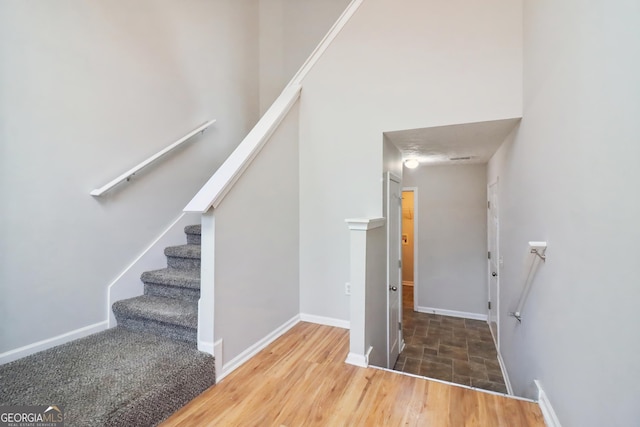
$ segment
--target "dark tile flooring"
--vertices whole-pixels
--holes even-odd
[[[405,347],[393,369],[400,371],[503,393],[507,392],[497,357],[496,349],[487,322],[417,312],[413,312],[413,287],[404,286],[403,291],[403,330]]]

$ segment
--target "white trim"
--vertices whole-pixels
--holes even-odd
[[[232,372],[250,359],[278,338],[288,331],[300,321],[300,315],[296,315],[255,343],[228,362],[222,364],[221,372],[216,374],[216,382],[220,381]]]
[[[363,2],[363,0],[353,0],[347,7],[318,45],[294,76],[289,84],[301,84],[304,79],[319,59],[355,13]]]
[[[197,345],[197,349],[202,352],[209,353],[207,354],[215,355],[214,350],[214,343],[212,342],[198,340]]]
[[[366,231],[384,226],[385,222],[386,222],[385,218],[353,218],[351,219],[345,219],[345,222],[348,224],[348,228],[351,230]]]
[[[354,353],[350,352],[347,356],[345,363],[348,364],[360,367],[365,368],[369,367],[369,363],[370,355],[374,347],[370,346],[366,354],[364,355]]]
[[[206,122],[201,125],[170,145],[132,168],[126,172],[122,174],[99,189],[95,189],[90,192],[90,196],[100,196],[113,188],[122,182],[127,181],[138,172],[155,161],[179,146],[194,136],[198,133],[203,132],[214,123],[217,121],[214,119]]]
[[[184,209],[185,212],[193,212],[204,213],[211,207],[216,208],[261,150],[300,97],[301,85],[293,85],[286,88],[248,134],[187,205]]]
[[[218,377],[218,372],[222,376],[223,368],[223,341],[224,340],[220,339],[213,344],[214,363],[216,375],[216,383],[223,379]]]
[[[0,354],[0,364],[4,364],[41,351],[99,332],[107,329],[108,321],[104,321],[87,326],[50,338],[8,351]]]
[[[434,314],[453,317],[463,318],[475,320],[487,321],[487,314],[465,312],[450,310],[427,307],[421,307],[419,306],[415,308],[417,312]]]
[[[539,380],[534,380],[535,385],[538,389],[538,402],[546,424],[549,427],[561,427],[560,422]]]
[[[340,319],[321,316],[313,315],[312,314],[300,313],[300,321],[305,322],[335,327],[346,329],[350,329],[350,321]]]
[[[359,354],[349,352],[344,363],[364,368],[368,368],[368,361],[367,361],[365,356]]]
[[[514,395],[513,390],[509,377],[505,362],[504,362],[503,358],[499,349],[497,349],[497,356],[498,360],[501,370],[507,391],[509,395]]]

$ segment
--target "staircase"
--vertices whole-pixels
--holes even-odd
[[[155,426],[215,383],[215,369],[213,356],[197,350],[197,309],[200,290],[200,225],[186,227],[187,245],[166,248],[167,268],[143,273],[144,295],[116,302],[112,307],[118,323],[117,327],[40,352],[4,365],[0,366],[0,406],[22,405],[26,402],[55,402],[65,407],[65,423],[70,426],[98,425],[103,426]]]
[[[115,302],[112,307],[118,326],[130,330],[151,333],[180,341],[197,344],[197,332],[198,300],[200,296],[200,286],[201,230],[200,225],[191,225],[184,228],[188,244],[177,246],[167,247],[164,252],[167,258],[167,268],[142,273],[141,279],[144,284],[144,294],[140,296]]]

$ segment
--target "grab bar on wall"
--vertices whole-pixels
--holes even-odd
[[[528,273],[525,278],[525,284],[522,291],[517,308],[514,312],[509,312],[508,315],[515,318],[520,322],[522,321],[522,311],[529,293],[532,282],[538,268],[541,262],[546,262],[546,256],[545,254],[547,246],[547,242],[529,242],[529,256],[526,263]]]
[[[90,192],[91,196],[99,197],[122,182],[128,181],[137,173],[142,169],[151,164],[160,158],[173,150],[197,134],[203,132],[217,120],[213,119],[204,123],[167,147],[132,168],[100,188],[95,189]]]

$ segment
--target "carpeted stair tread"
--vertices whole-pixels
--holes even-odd
[[[185,227],[184,231],[186,235],[187,241],[187,243],[200,245],[201,243],[201,227],[198,223],[198,225],[190,225]]]
[[[197,319],[198,315],[197,302],[149,295],[143,295],[134,298],[118,301],[113,304],[113,311],[120,325],[121,319],[131,318],[157,322],[165,324],[179,326],[184,328],[197,329]]]
[[[157,425],[191,400],[215,383],[214,360],[212,356],[198,351],[191,345],[151,334],[131,331],[118,327],[52,348],[0,366],[0,406],[34,404],[57,404],[64,407],[66,426],[150,426]]]
[[[172,246],[165,248],[164,254],[168,257],[198,259],[201,257],[201,246],[193,244],[186,244],[184,245]]]
[[[141,280],[145,283],[149,283],[195,289],[200,289],[200,269],[186,269],[166,268],[164,269],[156,270],[144,272],[141,276]]]
[[[188,234],[195,235],[200,235],[201,233],[201,225],[199,224],[195,224],[197,225],[189,225],[184,228],[184,230],[185,234],[190,235]]]

